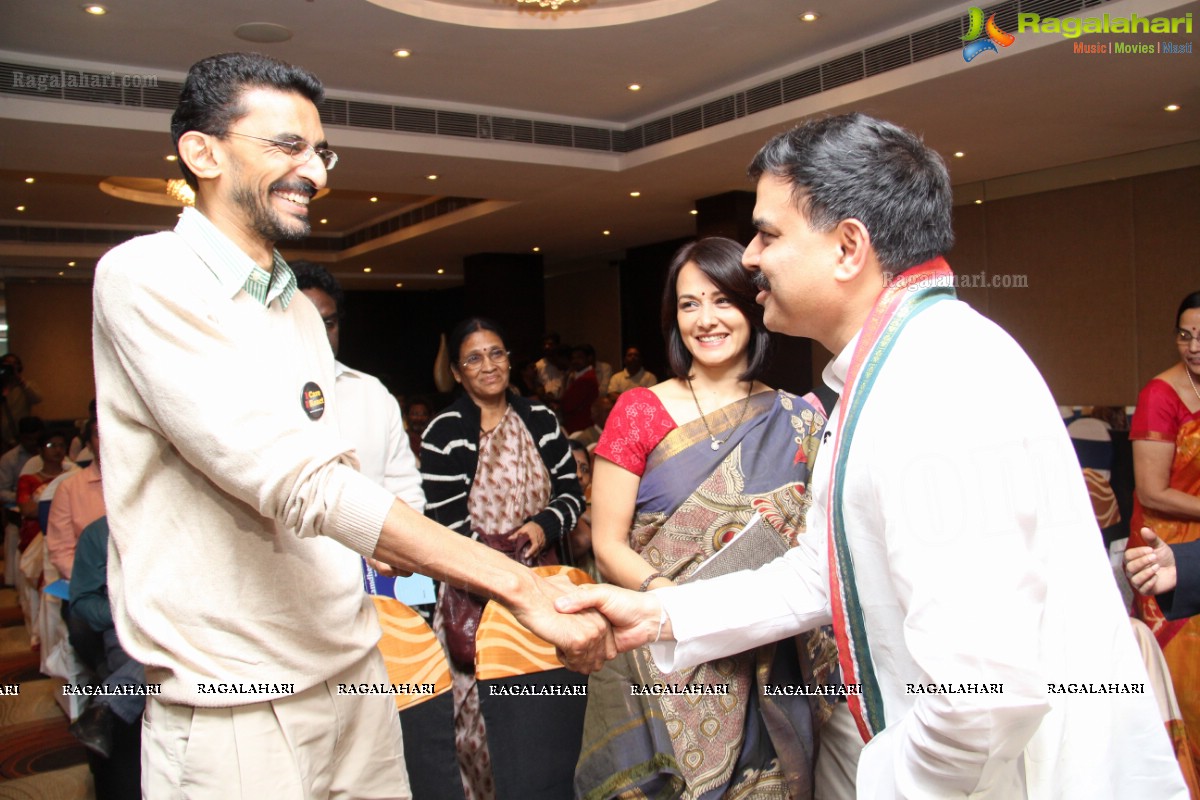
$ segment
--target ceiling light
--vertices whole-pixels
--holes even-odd
[[[630,83],[627,88],[630,91],[636,92],[641,90],[642,86],[637,83]]]
[[[541,247],[537,246],[532,247],[532,252],[536,253],[540,252]]]
[[[1180,110],[1181,106],[1177,104],[1172,103],[1165,106],[1164,109],[1165,111],[1172,112]]]
[[[364,267],[363,270],[364,273],[370,273],[372,272],[372,268],[370,267]]]
[[[401,282],[397,282],[395,285],[396,288],[401,288],[403,287],[403,283]]]
[[[442,275],[446,273],[444,268],[439,268],[435,271],[438,275]]]
[[[87,13],[96,16],[101,16],[107,14],[107,8],[102,5],[90,4],[92,5],[84,5],[83,10]]]
[[[25,205],[19,205],[15,207],[15,210],[19,212],[23,212],[27,210]]]
[[[328,224],[328,219],[326,218],[322,218],[319,220],[320,224]]]
[[[435,181],[440,177],[436,174],[429,174],[428,176],[427,174],[427,179],[431,181]]]
[[[61,271],[60,271],[57,273],[59,277],[61,277],[65,276],[65,272]]]
[[[689,214],[694,216],[698,214],[698,210],[694,209],[693,209],[689,211]]]
[[[980,204],[983,204],[984,201],[981,199],[977,199],[973,202],[978,205]]]
[[[601,235],[607,236],[611,235],[611,231],[609,230],[603,230]]]
[[[961,151],[956,151],[953,155],[957,158],[962,158],[965,156],[965,152]]]
[[[401,48],[402,49],[397,49],[392,52],[392,56],[399,58],[405,58],[410,57],[412,53],[410,50]]]
[[[66,263],[68,267],[75,267],[77,263],[76,261],[70,261]]]
[[[36,181],[34,177],[28,177],[23,180],[27,184],[32,184]]]
[[[234,29],[234,34],[237,38],[254,43],[278,43],[288,41],[293,37],[293,33],[290,29],[278,24],[263,22],[255,22],[240,25]]]
[[[630,197],[635,198],[637,198],[641,196],[641,192],[639,191],[631,191],[630,193]]]
[[[176,162],[178,159],[177,155],[172,154],[164,156],[164,160],[170,162]]]
[[[800,20],[807,22],[814,22],[818,20],[821,16],[818,12],[806,12],[800,15]]]
[[[374,196],[373,196],[369,198],[369,201],[373,203],[377,203],[379,199],[378,197]]]

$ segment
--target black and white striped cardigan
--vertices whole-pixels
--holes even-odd
[[[422,437],[420,465],[426,502],[425,515],[462,535],[474,536],[468,509],[468,494],[477,469],[481,412],[468,395],[464,394],[430,422]],[[547,545],[552,545],[575,527],[583,506],[583,495],[567,440],[553,412],[544,406],[510,395],[509,402],[528,430],[541,455],[551,480],[551,499],[547,507],[532,517],[545,532]]]

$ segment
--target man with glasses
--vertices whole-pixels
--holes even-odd
[[[334,365],[320,316],[306,297],[297,296],[295,277],[274,245],[309,233],[308,205],[336,164],[317,115],[323,87],[309,72],[263,56],[237,53],[204,58],[189,70],[171,125],[181,168],[197,199],[173,231],[140,237],[111,250],[96,268],[94,346],[99,409],[106,436],[105,490],[111,534],[109,588],[120,642],[162,692],[148,701],[143,739],[143,795],[150,797],[409,797],[397,718],[391,696],[345,693],[344,688],[385,685],[387,676],[375,645],[380,633],[371,604],[362,591],[358,555],[423,573],[503,601],[529,627],[559,646],[567,657],[594,664],[612,652],[612,637],[602,619],[559,616],[550,603],[559,591],[508,559],[437,525],[358,472],[355,453],[338,432]]]

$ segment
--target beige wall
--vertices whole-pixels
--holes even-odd
[[[960,296],[1009,331],[1035,361],[1060,404],[1132,405],[1141,386],[1178,357],[1172,341],[1173,316],[1181,297],[1200,288],[1200,167],[1171,171],[958,207],[955,211],[956,246],[948,260],[958,274],[1027,275],[1028,288],[961,289]]]
[[[619,269],[605,262],[592,268],[547,278],[545,282],[546,322],[547,330],[558,331],[565,345],[588,343],[595,347],[598,361],[607,361],[617,372],[622,368]]]
[[[91,286],[78,284],[27,283],[7,282],[5,286],[10,351],[19,355],[24,365],[24,377],[37,385],[45,399],[32,410],[44,419],[79,419],[87,416],[87,406],[95,394],[91,352]]]

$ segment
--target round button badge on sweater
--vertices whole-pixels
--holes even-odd
[[[302,391],[302,404],[305,411],[309,418],[315,421],[321,418],[325,410],[325,398],[323,392],[317,383],[309,381],[305,384]]]

